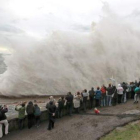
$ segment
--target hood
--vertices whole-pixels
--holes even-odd
[[[121,84],[118,84],[118,87],[121,87]]]

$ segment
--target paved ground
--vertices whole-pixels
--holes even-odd
[[[124,117],[121,118],[114,115],[115,116],[109,116],[99,115],[101,116],[95,115],[78,115],[74,114],[72,117],[68,116],[66,116],[61,119],[57,119],[56,122],[55,127],[53,130],[49,131],[47,130],[47,126],[48,122],[45,122],[41,124],[39,128],[33,127],[32,129],[28,130],[27,128],[21,131],[16,131],[12,132],[8,135],[3,137],[2,140],[79,140],[77,139],[84,140],[94,140],[98,139],[105,134],[109,132],[116,127],[119,126],[123,125],[133,120],[138,119],[139,119],[139,116],[137,117],[134,116]],[[127,102],[127,103],[115,106],[116,107],[110,107],[100,108],[102,114],[121,114],[127,111],[132,110],[140,110],[140,104],[135,104],[134,105],[132,101]],[[89,110],[88,113],[93,113],[93,110]]]

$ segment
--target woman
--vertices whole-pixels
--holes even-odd
[[[15,108],[16,111],[18,111],[18,117],[19,129],[22,130],[24,126],[25,114],[25,103],[21,103],[23,104],[17,104]]]
[[[35,119],[36,125],[35,123],[36,127],[39,127],[40,121],[41,112],[40,108],[36,103],[34,106],[34,113]]]
[[[76,113],[79,113],[80,104],[81,96],[80,92],[77,92],[74,96],[74,100],[73,100],[75,111],[76,109]]]
[[[34,102],[30,101],[27,106],[26,109],[28,120],[28,126],[29,130],[33,125],[34,119],[34,108],[33,103]]]

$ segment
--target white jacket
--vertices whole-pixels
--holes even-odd
[[[118,84],[117,92],[119,95],[123,95],[123,90],[124,92],[123,86],[122,88],[120,84]]]

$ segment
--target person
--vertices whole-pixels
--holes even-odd
[[[112,104],[114,107],[117,103],[117,99],[118,95],[117,94],[117,90],[116,86],[113,86],[113,91],[112,100]]]
[[[53,101],[50,101],[48,106],[47,107],[48,111],[47,109],[49,118],[48,130],[52,130],[50,129],[54,128],[55,119],[56,107],[54,103],[53,105]]]
[[[64,108],[64,105],[65,101],[63,96],[59,98],[58,103],[58,118],[61,118],[62,117],[62,113]]]
[[[74,96],[74,100],[73,100],[75,111],[76,109],[76,113],[79,113],[80,103],[81,97],[80,92],[77,92]]]
[[[122,84],[122,88],[124,89],[123,92],[123,102],[125,103],[127,101],[127,97],[126,93],[127,85],[124,81]]]
[[[34,112],[35,122],[35,126],[38,128],[40,124],[40,120],[41,112],[40,108],[37,103],[34,105]]]
[[[118,102],[119,104],[123,102],[122,101],[123,91],[124,91],[122,86],[120,85],[122,84],[118,84],[117,92],[118,94]]]
[[[96,103],[96,107],[100,106],[101,96],[101,92],[99,87],[97,87],[97,90],[95,92],[95,97]]]
[[[83,102],[83,106],[84,112],[86,112],[87,104],[87,100],[89,96],[89,94],[88,94],[86,89],[82,92]]]
[[[3,108],[1,104],[0,106],[0,138],[4,137],[3,136],[2,127],[4,123],[5,129],[5,135],[9,134],[8,133],[8,130],[9,126],[6,115],[4,114],[8,112],[8,109],[6,105],[5,104]]]
[[[126,88],[127,95],[127,99],[131,99],[131,81],[130,84],[127,84],[127,90]]]
[[[112,100],[113,88],[110,83],[107,89],[107,105],[110,106],[112,105]]]
[[[131,82],[131,99],[134,99],[135,92],[134,91],[136,87],[134,82]]]
[[[134,99],[134,103],[138,103],[140,94],[140,88],[138,86],[138,84],[134,91],[135,92]]]
[[[28,121],[28,126],[29,130],[33,125],[34,121],[34,108],[33,103],[34,102],[30,101],[27,106],[26,109]]]
[[[25,113],[25,103],[21,103],[23,104],[18,104],[15,106],[15,110],[18,111],[18,122],[19,128],[21,131],[24,127]]]
[[[101,106],[106,106],[106,87],[103,85],[101,89],[102,96],[101,97]]]
[[[89,107],[91,110],[93,108],[94,100],[94,96],[95,92],[93,86],[89,92],[89,100],[90,104]]]
[[[68,91],[66,98],[65,97],[66,101],[67,113],[71,116],[72,115],[73,101],[73,96],[70,91],[69,93]]]
[[[49,102],[48,102],[46,106],[46,109],[48,104],[49,107],[49,103],[51,100],[55,106],[56,102],[56,101],[53,96],[50,96],[49,98]]]

